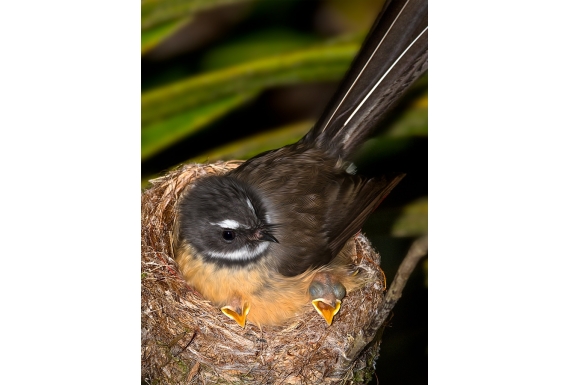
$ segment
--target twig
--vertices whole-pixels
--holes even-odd
[[[379,316],[380,324],[383,324],[399,299],[402,295],[403,290],[411,274],[422,257],[423,257],[427,254],[428,246],[428,237],[424,236],[414,241],[406,256],[400,265],[393,281],[382,304]]]

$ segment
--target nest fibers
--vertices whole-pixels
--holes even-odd
[[[153,186],[142,193],[141,236],[141,360],[143,381],[151,384],[366,384],[374,375],[374,363],[377,357],[380,341],[376,336],[381,326],[378,316],[385,289],[385,277],[379,265],[379,258],[363,235],[354,236],[353,261],[369,279],[364,287],[347,295],[343,300],[341,308],[330,328],[308,303],[305,311],[285,326],[260,328],[250,323],[243,329],[185,283],[174,260],[173,245],[173,224],[175,220],[175,205],[185,187],[195,179],[211,174],[222,174],[236,168],[242,162],[232,161],[203,165],[186,165],[153,182]]]

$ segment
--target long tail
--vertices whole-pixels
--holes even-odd
[[[428,44],[428,31],[427,0],[388,0],[368,35],[360,51],[325,111],[314,127],[303,139],[328,152],[343,159],[348,159],[377,126],[380,120],[394,103],[415,80],[427,70]]]

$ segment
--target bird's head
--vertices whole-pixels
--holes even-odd
[[[271,243],[279,243],[273,234],[275,226],[271,224],[271,216],[258,193],[246,184],[233,177],[225,176],[212,176],[199,179],[183,197],[180,203],[181,220],[180,227],[180,237],[187,242],[205,259],[225,263],[240,263],[257,260],[266,254]]]

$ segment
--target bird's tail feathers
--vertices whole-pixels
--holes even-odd
[[[316,124],[303,140],[309,142],[335,156],[348,160],[354,152],[368,137],[377,126],[381,119],[395,102],[413,82],[427,70],[428,34],[427,0],[387,0],[382,12],[376,21],[337,92]]]

